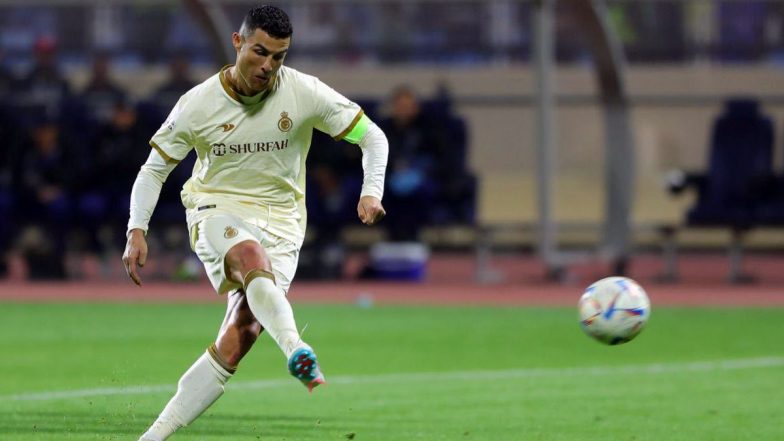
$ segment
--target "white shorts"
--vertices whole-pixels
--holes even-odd
[[[244,221],[238,217],[226,214],[217,214],[202,220],[191,228],[190,233],[191,247],[205,266],[208,277],[217,293],[222,295],[233,290],[240,289],[242,285],[229,279],[225,272],[224,260],[227,253],[234,245],[244,241],[249,240],[259,243],[264,249],[271,263],[277,286],[287,292],[291,284],[296,271],[299,254],[299,247],[292,242],[272,234],[259,227]]]

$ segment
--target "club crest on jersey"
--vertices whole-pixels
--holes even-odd
[[[288,116],[288,112],[282,112],[281,117],[278,122],[278,128],[283,132],[287,132],[292,128],[293,122]]]
[[[227,226],[225,229],[224,236],[226,239],[230,239],[235,237],[238,233],[237,229],[231,226]]]

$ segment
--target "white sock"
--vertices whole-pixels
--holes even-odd
[[[178,429],[189,424],[194,420],[223,394],[225,384],[232,375],[222,367],[209,353],[205,352],[185,373],[180,379],[177,392],[168,403],[157,419],[148,430],[140,439],[140,441],[164,441]]]
[[[285,292],[270,279],[265,277],[256,277],[247,283],[245,290],[247,300],[251,310],[256,318],[261,324],[265,330],[276,342],[287,358],[297,349],[308,346],[303,343],[297,330],[292,308],[286,297]]]

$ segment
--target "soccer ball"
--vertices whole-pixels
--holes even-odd
[[[634,280],[623,277],[608,277],[595,282],[587,288],[579,301],[578,305],[581,327],[586,334],[603,343],[610,345],[615,345],[625,343],[633,339],[642,330],[650,315],[650,302],[646,293]]]

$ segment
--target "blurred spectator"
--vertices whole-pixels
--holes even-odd
[[[148,100],[141,102],[137,108],[139,112],[138,117],[141,122],[141,126],[148,127],[144,144],[148,145],[150,137],[169,114],[181,96],[198,84],[191,77],[189,60],[187,53],[178,53],[171,56],[168,67],[169,74],[165,82],[154,91]],[[179,195],[183,183],[189,178],[195,159],[195,154],[191,154],[185,157],[169,176],[167,180],[167,184],[163,186],[156,210],[156,214],[150,222],[168,225],[181,222],[184,217]],[[145,156],[150,152],[146,149]]]
[[[434,98],[429,104],[427,112],[435,129],[436,139],[432,145],[435,166],[433,170],[434,186],[434,203],[429,212],[429,221],[434,224],[473,224],[475,217],[476,191],[476,177],[468,170],[468,135],[465,121],[453,112],[451,95],[446,84],[441,84]]]
[[[348,179],[339,175],[335,168],[331,167],[327,164],[320,164],[315,166],[310,174],[316,196],[313,199],[312,212],[316,220],[315,224],[319,234],[319,240],[328,241],[336,241],[340,239],[340,230],[351,220],[356,197],[355,192],[345,188],[347,183]]]
[[[104,52],[100,52],[94,56],[92,67],[91,77],[86,87],[82,92],[81,99],[88,110],[90,119],[97,122],[102,123],[110,121],[114,113],[116,103],[126,100],[126,93],[113,80],[110,75],[111,65],[111,60],[109,54]]]
[[[357,179],[341,175],[336,167],[326,162],[319,162],[310,166],[308,174],[308,190],[313,196],[306,199],[308,211],[309,229],[312,240],[306,248],[298,271],[303,278],[335,279],[342,276],[345,253],[341,231],[346,225],[350,225],[356,217],[356,207],[361,185],[361,178]]]
[[[70,94],[70,86],[60,71],[57,64],[57,46],[54,39],[47,37],[40,37],[34,45],[34,55],[35,59],[33,67],[20,81],[17,90],[17,102],[34,114],[44,113],[50,117],[55,118],[59,117],[61,107]]]
[[[719,7],[719,35],[721,51],[720,59],[727,61],[757,60],[763,54],[765,31],[765,22],[767,14],[767,2],[756,0],[748,0],[743,2],[720,2]]]
[[[12,89],[13,83],[13,77],[10,72],[7,68],[4,62],[4,55],[2,50],[0,47],[0,99],[5,100],[10,93]]]
[[[28,261],[31,278],[61,278],[65,276],[63,261],[66,234],[71,224],[71,215],[69,192],[74,170],[71,156],[63,144],[60,135],[60,130],[54,120],[44,117],[35,123],[30,134],[30,142],[23,145],[19,152],[14,172],[14,186],[17,196],[17,206],[20,211],[20,218],[25,219],[27,228],[22,237],[30,240],[23,240],[22,251]]]
[[[334,279],[342,276],[345,250],[341,232],[347,226],[356,222],[356,206],[361,190],[362,180],[361,149],[350,143],[336,141],[326,134],[315,131],[308,157],[307,193],[314,196],[306,198],[308,217],[308,240],[301,255],[298,276],[303,278]],[[372,114],[372,110],[364,103],[359,103],[368,115]]]
[[[11,118],[10,108],[6,104],[4,100],[0,100],[0,139],[5,140],[5,146],[0,151],[0,278],[6,273],[5,253],[9,248],[17,215],[13,209],[15,199],[12,178],[12,168],[14,155],[16,151],[17,136],[15,134],[15,128]]]
[[[443,149],[436,145],[439,140],[434,126],[421,111],[419,100],[411,88],[402,85],[394,90],[391,97],[391,116],[378,122],[389,140],[389,159],[384,202],[388,212],[385,224],[392,241],[404,241],[417,240],[421,228],[427,221],[427,215],[433,200],[433,184],[432,180],[435,156],[434,152]]]
[[[153,95],[152,100],[167,114],[174,106],[180,97],[197,84],[191,77],[189,61],[186,54],[176,54],[171,59],[169,65],[169,76],[165,83],[158,88]]]
[[[50,217],[60,219],[66,219],[67,207],[67,189],[72,177],[66,152],[61,144],[58,125],[51,119],[45,118],[35,124],[31,131],[32,148],[23,148],[18,152],[20,156],[16,171],[17,183],[16,187],[23,196],[21,204],[26,208],[25,212],[30,218],[39,219]]]
[[[621,2],[614,6],[611,17],[614,25],[622,27],[616,27],[616,31],[621,31],[621,40],[624,45],[625,54],[630,61],[653,61],[662,62],[681,61],[685,59],[687,54],[687,41],[685,23],[685,2]]]
[[[513,0],[481,1],[461,2],[290,2],[291,16],[299,24],[297,58],[338,63],[363,63],[392,62],[434,64],[484,64],[488,61],[505,64],[530,60],[533,31],[529,25],[537,2]],[[770,57],[781,57],[781,2],[777,0],[669,0],[665,1],[606,1],[614,27],[631,62],[666,62],[694,60],[709,56],[712,60],[750,62]],[[172,50],[187,53],[190,63],[209,64],[208,39],[196,31],[193,20],[167,2],[146,2],[145,8],[117,7],[108,14],[102,2],[65,2],[56,8],[49,7],[47,1],[3,6],[0,20],[5,36],[0,43],[15,63],[28,61],[20,51],[37,32],[57,32],[58,43],[77,59],[88,56],[92,46],[111,47],[116,55],[125,59],[154,63],[167,58]],[[556,52],[561,61],[582,62],[589,54],[579,32],[575,32],[570,2],[556,2]],[[72,17],[91,17],[90,32],[69,32],[76,24]],[[245,13],[244,2],[222,2],[228,14]]]
[[[97,235],[103,226],[111,227],[110,237],[121,242],[124,236],[130,198],[129,189],[132,185],[138,171],[149,153],[147,142],[149,138],[148,130],[139,123],[136,111],[132,104],[124,100],[119,100],[113,103],[110,120],[100,125],[90,149],[84,158],[90,158],[82,175],[79,202],[80,226],[88,228],[94,246],[99,242]]]
[[[12,162],[17,145],[16,126],[12,117],[13,113],[10,104],[10,96],[13,86],[13,77],[4,64],[4,54],[0,49],[0,139],[4,139],[4,148],[0,149],[0,278],[6,273],[6,252],[9,248],[14,232],[15,219],[16,215],[13,210],[14,202],[14,195],[12,179]]]

